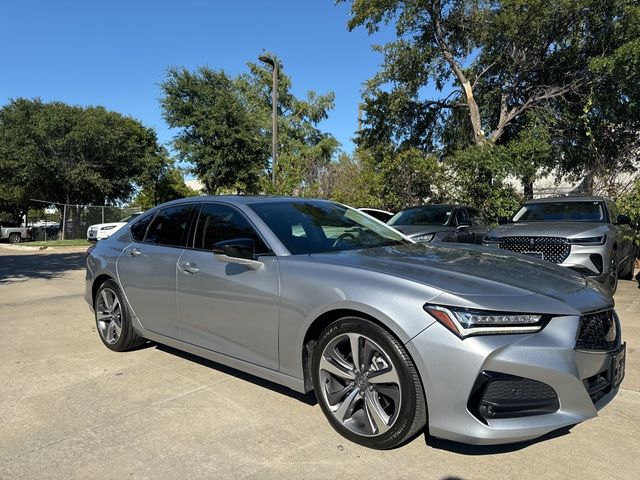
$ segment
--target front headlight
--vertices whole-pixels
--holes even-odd
[[[435,235],[434,233],[430,233],[428,234],[424,234],[418,235],[411,237],[412,240],[416,242],[428,242],[432,241]]]
[[[581,245],[601,245],[605,244],[606,240],[606,236],[602,236],[596,237],[568,238],[568,243],[572,244]]]
[[[499,237],[489,236],[485,235],[483,238],[483,242],[488,243],[496,243],[500,242],[501,238]]]
[[[550,316],[538,314],[505,312],[485,311],[441,306],[426,304],[423,308],[440,323],[455,334],[461,338],[476,335],[532,333],[540,331],[548,320]]]
[[[102,227],[100,228],[101,232],[103,230],[111,230],[115,228],[115,225],[110,225],[112,226],[108,226]]]

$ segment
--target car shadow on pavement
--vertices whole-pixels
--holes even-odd
[[[51,279],[59,277],[69,270],[76,270],[84,268],[86,256],[83,252],[64,252],[66,253],[28,254],[6,255],[0,255],[0,284],[12,282],[24,282],[33,279]]]
[[[317,405],[317,401],[314,393],[303,394],[290,389],[286,387],[241,371],[201,357],[161,344],[156,344],[156,348],[161,351],[165,352],[216,370],[220,372],[254,384],[263,388],[282,394],[311,406]]]
[[[567,435],[575,425],[571,425],[554,431],[532,440],[515,443],[498,445],[473,445],[456,442],[433,437],[425,433],[425,444],[433,448],[459,454],[473,456],[502,454],[509,453],[523,449],[531,445]]]

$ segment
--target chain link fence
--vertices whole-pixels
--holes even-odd
[[[42,210],[38,210],[38,214],[29,216],[28,226],[32,227],[32,239],[36,241],[87,239],[87,231],[90,226],[96,224],[116,222],[123,220],[133,214],[141,211],[141,207],[124,207],[81,205],[59,204],[39,201],[47,206]]]

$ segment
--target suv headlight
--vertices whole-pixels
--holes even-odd
[[[111,230],[115,228],[115,225],[110,225],[112,226],[108,226],[102,227],[100,228],[101,232],[103,230]]]
[[[606,236],[605,235],[597,237],[568,238],[568,243],[572,244],[581,245],[602,245],[606,243]]]
[[[427,304],[423,308],[440,323],[455,334],[461,338],[476,335],[532,333],[540,331],[549,319],[548,315],[524,313],[503,312],[487,311],[440,306]]]
[[[435,235],[434,233],[430,233],[428,234],[423,234],[410,237],[413,241],[418,242],[428,242],[432,241]]]
[[[490,236],[485,235],[482,241],[486,243],[496,243],[500,242],[501,238],[500,237]]]

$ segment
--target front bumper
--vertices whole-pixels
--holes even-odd
[[[420,373],[426,395],[429,418],[429,433],[433,436],[471,444],[499,444],[530,440],[564,427],[571,426],[593,417],[616,395],[618,388],[611,388],[592,398],[588,390],[589,380],[608,370],[611,364],[611,353],[577,351],[575,347],[580,318],[572,316],[552,318],[543,330],[535,334],[478,336],[460,339],[436,322],[411,340],[407,345]],[[556,412],[513,418],[478,418],[477,413],[471,411],[469,403],[478,379],[485,372],[496,372],[541,382],[553,388],[558,398],[559,407]]]

